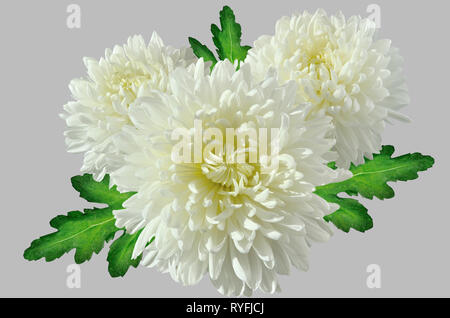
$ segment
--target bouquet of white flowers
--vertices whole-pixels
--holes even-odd
[[[62,117],[67,122],[66,141],[69,152],[84,153],[83,175],[72,177],[72,185],[83,199],[108,206],[59,215],[49,223],[57,231],[33,241],[24,254],[25,259],[52,261],[75,248],[75,263],[86,262],[119,232],[124,232],[111,244],[108,256],[108,270],[112,277],[124,276],[130,267],[140,264],[169,273],[174,280],[185,285],[194,285],[207,275],[220,293],[230,296],[251,295],[257,288],[271,294],[279,289],[277,274],[289,274],[291,265],[302,270],[308,270],[308,252],[312,242],[326,242],[332,234],[329,222],[346,233],[353,229],[363,233],[373,227],[372,219],[360,201],[340,195],[385,199],[394,197],[394,192],[387,182],[412,180],[435,163],[432,157],[416,153],[393,157],[394,146],[382,146],[381,135],[386,123],[410,120],[398,111],[410,102],[402,70],[402,58],[389,40],[376,39],[376,26],[371,20],[354,16],[347,20],[341,13],[330,17],[323,10],[284,17],[277,21],[274,36],[261,36],[252,46],[241,46],[241,29],[232,10],[226,5],[220,13],[220,27],[213,24],[211,28],[217,55],[194,38],[189,38],[190,48],[177,49],[166,45],[155,32],[147,45],[142,36],[131,36],[125,45],[106,50],[105,57],[99,60],[85,58],[88,79],[75,79],[69,85],[74,100],[65,105]]]

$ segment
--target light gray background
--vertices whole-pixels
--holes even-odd
[[[84,76],[83,56],[101,57],[105,48],[124,43],[129,35],[140,33],[148,40],[153,30],[157,30],[166,43],[177,46],[186,45],[188,35],[210,43],[209,25],[218,22],[218,12],[225,3],[231,5],[243,27],[243,43],[250,44],[261,34],[273,34],[275,21],[281,16],[305,9],[312,11],[323,6],[331,14],[340,9],[348,16],[355,14],[366,16],[367,4],[376,3],[381,6],[382,36],[391,38],[406,59],[406,72],[412,103],[404,112],[415,120],[412,124],[402,124],[387,128],[384,143],[395,145],[399,154],[418,151],[433,155],[437,160],[435,167],[415,181],[393,185],[397,196],[389,201],[364,201],[374,219],[375,228],[364,234],[353,232],[347,234],[337,231],[329,244],[315,244],[311,252],[311,270],[306,273],[294,270],[290,276],[280,278],[283,292],[277,295],[286,297],[337,296],[375,297],[386,296],[449,296],[450,273],[449,238],[449,181],[450,154],[448,141],[450,108],[449,101],[449,2],[440,0],[414,1],[320,1],[316,0],[234,1],[193,0],[187,1],[161,0],[93,1],[35,1],[1,1],[0,17],[1,47],[1,165],[0,296],[49,296],[72,297],[88,296],[187,297],[214,297],[219,295],[206,278],[196,287],[183,287],[153,269],[140,268],[130,270],[124,279],[111,279],[107,273],[106,248],[89,262],[82,265],[82,289],[67,289],[66,284],[66,267],[73,262],[73,252],[52,263],[24,261],[22,254],[33,239],[50,232],[49,220],[56,215],[87,206],[71,187],[69,177],[80,173],[81,156],[66,153],[63,137],[64,123],[58,116],[70,96],[67,86],[71,78]],[[69,3],[78,3],[82,10],[82,27],[78,31],[66,28],[66,8]],[[373,263],[380,264],[382,271],[382,289],[370,290],[366,287],[366,266]]]

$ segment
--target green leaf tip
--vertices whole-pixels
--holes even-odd
[[[217,48],[217,54],[221,60],[229,59],[233,63],[237,60],[239,63],[245,60],[248,50],[252,47],[248,46],[241,46],[241,39],[242,33],[241,26],[236,21],[235,15],[232,9],[228,6],[224,6],[220,14],[220,20],[221,30],[217,25],[213,24],[211,26],[211,31],[213,35],[213,41]]]
[[[135,194],[134,192],[122,193],[118,192],[116,186],[110,187],[110,179],[109,175],[105,175],[101,181],[95,181],[91,174],[85,174],[81,176],[75,176],[71,178],[71,182],[73,187],[76,191],[80,193],[80,197],[84,198],[87,201],[93,203],[99,203],[106,204],[115,210],[123,209],[122,203]]]
[[[196,39],[195,38],[189,37],[189,42],[194,53],[198,58],[203,58],[205,62],[207,62],[211,61],[211,70],[212,70],[217,62],[217,60],[213,53],[207,46],[202,44]]]
[[[241,46],[241,40],[242,32],[240,24],[237,24],[233,10],[228,6],[224,6],[220,13],[220,28],[214,24],[211,25],[211,31],[213,35],[213,41],[216,47],[216,51],[220,60],[228,59],[233,63],[238,62],[238,69],[241,62],[245,60],[248,50],[252,47],[248,46]],[[194,53],[199,58],[203,58],[207,62],[212,61],[211,72],[218,60],[212,51],[206,46],[193,37],[189,37],[189,42]]]
[[[136,268],[142,259],[142,255],[141,255],[135,259],[132,259],[132,254],[137,240],[142,230],[141,230],[133,234],[129,234],[125,233],[111,244],[107,259],[108,263],[108,270],[112,278],[113,277],[123,277],[127,272],[130,266]]]
[[[324,217],[327,222],[331,222],[338,228],[345,232],[349,232],[351,228],[361,232],[365,232],[373,227],[373,222],[365,207],[359,201],[349,198],[343,198],[337,195],[344,193],[350,196],[355,196],[360,195],[365,198],[370,199],[376,197],[381,200],[393,198],[395,194],[394,190],[386,182],[408,181],[418,179],[418,172],[425,171],[434,165],[434,159],[430,156],[426,156],[419,153],[408,154],[393,158],[392,156],[395,150],[393,146],[383,146],[379,154],[374,154],[372,159],[365,158],[365,162],[359,166],[351,165],[350,170],[353,174],[353,177],[342,182],[329,184],[317,187],[315,193],[330,203],[334,203],[339,205],[339,209],[333,213]],[[333,163],[328,165],[335,170],[336,166]]]
[[[124,277],[131,265],[135,268],[138,266],[142,258],[142,255],[140,255],[136,258],[132,260],[132,256],[135,245],[143,229],[142,229],[137,232],[133,234],[128,234],[124,232],[122,236],[116,240],[111,244],[107,259],[108,263],[108,271],[112,277]],[[146,246],[150,245],[156,237],[152,237]]]

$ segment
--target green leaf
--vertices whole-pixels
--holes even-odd
[[[373,227],[373,220],[367,212],[368,211],[358,200],[347,198],[341,198],[336,194],[343,192],[340,188],[338,183],[322,186],[317,188],[315,193],[330,203],[335,203],[339,205],[339,209],[333,213],[324,217],[327,222],[332,222],[335,226],[343,231],[348,233],[351,228],[361,232],[365,232]]]
[[[406,181],[413,180],[418,178],[418,172],[425,171],[433,166],[434,162],[433,158],[429,156],[425,156],[419,153],[408,154],[398,157],[392,158],[394,151],[394,146],[383,146],[380,154],[374,154],[372,160],[366,158],[364,163],[358,166],[351,165],[350,170],[353,174],[353,177],[344,181],[317,187],[315,193],[329,202],[338,204],[340,207],[337,211],[329,215],[325,216],[325,220],[334,224],[340,229],[348,233],[352,228],[361,232],[365,232],[373,227],[373,222],[365,207],[355,199],[343,198],[337,195],[344,193],[350,196],[357,196],[358,194],[365,198],[372,199],[376,197],[381,200],[393,198],[395,194],[393,189],[386,182]],[[335,168],[334,163],[329,166]]]
[[[236,60],[240,62],[245,60],[248,50],[252,47],[248,46],[241,46],[241,38],[242,34],[240,25],[236,23],[235,16],[231,8],[225,5],[220,14],[220,18],[221,30],[217,25],[213,24],[211,26],[211,31],[213,35],[213,41],[217,48],[218,57],[222,60],[229,59],[233,64]]]
[[[115,227],[115,219],[110,208],[99,209],[95,208],[93,209],[85,210],[85,214],[79,211],[68,212],[67,216],[63,215],[59,215],[50,221],[50,225],[59,231],[41,237],[31,243],[31,246],[25,251],[24,256],[26,260],[37,260],[43,258],[48,262],[55,260],[73,249],[76,249],[75,258],[75,262],[79,264],[89,260],[94,252],[98,254],[104,246],[104,242],[110,241],[119,229]]]
[[[112,277],[123,277],[131,266],[136,268],[142,259],[142,255],[133,260],[132,257],[133,250],[137,240],[142,230],[141,230],[132,235],[125,233],[111,244],[107,259],[108,263],[108,271]]]
[[[136,193],[131,192],[125,193],[118,192],[115,186],[109,188],[109,175],[105,176],[102,181],[98,182],[94,180],[91,174],[86,174],[82,176],[76,176],[71,179],[73,187],[80,193],[80,196],[90,202],[108,204],[107,208],[97,208],[84,210],[84,213],[77,211],[70,212],[66,215],[61,215],[56,217],[50,221],[50,225],[59,231],[44,236],[32,242],[30,247],[24,253],[24,258],[28,260],[36,260],[44,258],[49,262],[54,260],[69,252],[73,249],[76,249],[75,256],[75,262],[79,264],[90,259],[93,253],[98,254],[103,247],[105,242],[109,242],[120,229],[115,226],[115,219],[112,211],[123,209],[122,203]]]
[[[114,210],[123,209],[122,204],[125,201],[130,197],[136,193],[132,192],[124,193],[117,192],[117,186],[109,187],[110,179],[109,175],[105,175],[102,181],[98,182],[93,179],[92,175],[88,174],[84,174],[83,176],[75,176],[71,178],[73,188],[77,190],[80,194],[80,196],[89,202],[106,204]]]
[[[202,44],[197,40],[195,38],[189,37],[189,42],[194,53],[198,58],[203,58],[205,62],[211,61],[212,62],[211,69],[212,70],[217,62],[217,60],[214,54],[207,46]]]

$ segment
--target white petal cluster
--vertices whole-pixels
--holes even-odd
[[[129,117],[132,124],[124,127],[121,133],[114,137],[114,143],[124,156],[124,165],[110,175],[121,191],[138,191],[135,195],[124,203],[125,210],[114,211],[117,227],[125,227],[128,233],[141,232],[133,253],[134,258],[144,252],[143,264],[170,273],[173,279],[185,285],[197,284],[206,274],[221,293],[231,296],[248,295],[257,288],[272,294],[279,289],[276,275],[289,273],[291,266],[304,270],[308,268],[307,254],[312,241],[327,241],[331,232],[322,218],[337,209],[313,193],[316,186],[338,180],[349,176],[328,168],[325,160],[334,144],[334,139],[329,137],[331,117],[323,116],[306,120],[307,111],[296,103],[297,85],[292,81],[281,87],[275,77],[269,77],[262,82],[254,81],[249,64],[243,65],[238,72],[230,62],[220,61],[210,75],[201,58],[196,64],[186,68],[179,68],[170,74],[169,93],[155,90],[140,90],[136,101],[129,106]],[[230,164],[225,159],[236,154],[207,152],[201,163],[175,163],[171,158],[173,147],[179,141],[172,138],[172,131],[183,127],[192,132],[195,120],[201,120],[202,128],[214,127],[223,130],[223,137],[227,127],[243,132],[250,128],[280,129],[277,136],[279,151],[271,154],[266,162]],[[211,142],[204,138],[203,149]],[[268,165],[276,159],[279,165]],[[146,246],[153,236],[155,241]]]
[[[84,161],[81,172],[93,173],[97,180],[102,179],[105,174],[113,171],[121,165],[121,157],[111,138],[120,131],[124,125],[129,124],[128,109],[135,99],[141,86],[147,86],[162,91],[168,91],[168,76],[177,67],[184,67],[196,60],[191,49],[176,49],[165,45],[157,34],[153,33],[151,40],[147,46],[142,36],[136,36],[130,37],[124,46],[115,46],[113,50],[107,49],[104,57],[98,61],[91,58],[84,59],[89,79],[75,79],[69,85],[74,101],[70,102],[64,106],[65,112],[62,116],[66,121],[68,128],[65,133],[68,152],[79,152],[84,153]]]
[[[381,133],[390,118],[408,120],[397,111],[410,102],[402,72],[402,60],[396,48],[391,47],[391,40],[375,40],[376,25],[371,21],[355,15],[347,20],[343,15],[329,16],[321,9],[314,14],[306,13],[281,18],[276,24],[275,34],[271,36],[263,36],[256,40],[246,59],[246,63],[250,64],[256,77],[262,80],[271,69],[276,69],[281,84],[293,79],[298,85],[298,100],[313,104],[307,118],[326,115],[333,117],[334,128],[332,133],[336,141],[335,149],[339,156],[336,164],[347,169],[351,162],[358,164],[362,162],[364,156],[369,157],[381,148]]]

